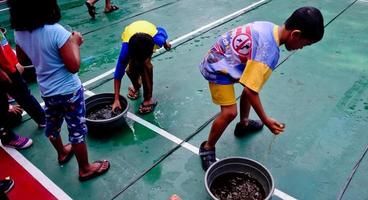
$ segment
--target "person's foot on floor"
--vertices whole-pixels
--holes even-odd
[[[92,19],[95,19],[96,11],[96,9],[93,4],[87,1],[86,0],[85,4],[88,10],[88,12]]]
[[[240,122],[237,123],[234,131],[234,135],[238,137],[241,137],[249,134],[252,133],[256,132],[262,129],[264,125],[262,121],[260,120],[253,120],[249,119],[248,122],[248,123],[246,126],[244,123]]]
[[[120,8],[115,5],[111,5],[110,8],[105,8],[104,13],[110,13],[114,11],[119,9]]]
[[[85,171],[79,171],[79,180],[82,181],[86,181],[98,176],[99,176],[105,173],[109,170],[110,166],[110,165],[109,161],[105,160],[101,160],[103,161],[95,161],[94,163],[90,164],[89,169]]]
[[[0,193],[6,193],[11,190],[14,185],[14,181],[9,177],[4,178],[6,179],[0,180]]]
[[[169,200],[182,200],[178,195],[174,194],[171,196],[170,196]]]
[[[33,142],[32,139],[28,138],[29,137],[24,137],[16,134],[12,140],[8,143],[6,144],[2,144],[5,146],[17,149],[25,149],[31,146]]]
[[[72,145],[69,143],[64,146],[64,151],[59,155],[58,156],[58,161],[60,165],[67,163],[71,158],[72,157],[74,153],[72,149]]]
[[[207,141],[204,141],[200,146],[199,151],[199,155],[201,159],[202,167],[204,171],[207,171],[208,168],[217,161],[216,158],[216,156],[215,147],[214,147],[210,149],[206,149],[205,146]]]

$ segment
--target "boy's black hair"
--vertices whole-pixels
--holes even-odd
[[[286,20],[284,24],[286,29],[289,30],[300,30],[301,32],[301,36],[304,38],[312,40],[316,42],[322,39],[322,38],[324,34],[324,26],[323,17],[321,13],[317,8],[313,7],[301,7],[293,12],[293,14]]]
[[[8,5],[10,9],[10,19],[11,27],[18,31],[31,31],[43,26],[47,24],[53,24],[59,22],[61,17],[60,9],[57,3],[57,0],[8,0]]]
[[[141,63],[145,61],[146,59],[151,57],[153,53],[154,43],[153,38],[149,34],[143,33],[136,33],[130,38],[129,43],[129,54],[130,58],[137,62]]]

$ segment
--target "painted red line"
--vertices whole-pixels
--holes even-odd
[[[34,199],[53,200],[58,198],[54,196],[45,188],[30,174],[20,165],[2,148],[0,148],[0,180],[8,176],[9,176],[13,179],[15,183],[13,188],[7,193],[8,198],[12,200]]]

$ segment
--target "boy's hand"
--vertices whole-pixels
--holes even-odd
[[[19,105],[9,105],[8,113],[9,112],[16,114],[22,114],[23,110],[22,109]]]
[[[114,100],[114,102],[112,106],[112,111],[115,111],[115,109],[118,109],[122,110],[122,109],[119,99],[115,99],[117,100]]]
[[[73,31],[72,34],[72,41],[79,45],[80,47],[83,42],[83,38],[80,32]]]
[[[20,74],[21,74],[25,71],[24,70],[23,64],[22,66],[20,63],[17,63],[16,66],[17,69]]]
[[[170,50],[171,48],[171,44],[169,42],[165,42],[164,47],[166,50]]]
[[[265,123],[265,124],[270,130],[273,134],[277,135],[283,132],[284,131],[285,125],[284,124],[279,122],[272,118],[268,118],[266,122]]]

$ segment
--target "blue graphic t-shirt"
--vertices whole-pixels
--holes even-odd
[[[220,36],[216,42],[205,57],[200,66],[200,70],[203,76],[210,82],[218,84],[232,84],[238,82],[257,92],[259,92],[265,82],[276,67],[279,57],[279,49],[278,26],[269,22],[254,22],[236,28]]]

